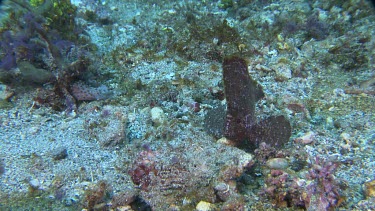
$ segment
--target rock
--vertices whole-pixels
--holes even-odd
[[[151,118],[151,119],[155,126],[158,126],[162,125],[165,121],[166,123],[166,115],[165,115],[163,110],[159,107],[155,107],[150,110]]]
[[[125,207],[132,203],[136,200],[138,192],[136,190],[132,189],[128,189],[123,192],[120,193],[113,196],[112,201],[112,207],[119,209],[121,207]]]
[[[269,159],[266,163],[267,166],[272,169],[286,169],[289,165],[287,160],[283,158],[271,158],[273,159]]]
[[[107,122],[103,122],[103,125],[99,125],[97,129],[96,130],[96,135],[97,139],[101,146],[106,147],[115,147],[120,145],[126,141],[126,130],[125,132],[126,126],[126,118],[122,119],[112,119]]]
[[[230,188],[227,184],[223,183],[220,183],[214,187],[215,193],[218,198],[222,201],[224,202],[228,200],[231,194]]]
[[[303,135],[304,136],[299,137],[294,140],[296,143],[300,143],[305,145],[307,144],[311,144],[315,139],[315,133],[311,131],[308,132]]]
[[[350,151],[352,148],[352,138],[348,133],[344,132],[340,134],[340,138],[344,141],[345,141],[345,143],[341,143],[340,146],[342,148],[345,150]]]
[[[333,129],[334,127],[334,121],[332,117],[327,117],[326,120],[326,125],[327,129]]]
[[[67,149],[65,148],[60,148],[56,149],[53,153],[52,151],[52,158],[55,160],[60,160],[64,159],[68,156]]]
[[[275,79],[278,81],[286,81],[291,78],[292,78],[292,72],[290,68],[288,66],[284,65],[277,65],[279,66],[275,67],[276,75]]]
[[[134,211],[131,207],[130,205],[126,205],[126,206],[117,207],[116,210],[117,211]]]
[[[365,196],[366,198],[375,197],[375,180],[371,180],[373,181],[365,182],[364,184],[364,188]]]
[[[344,132],[340,134],[340,138],[343,138],[341,139],[347,142],[351,142],[351,137],[348,133]]]
[[[6,85],[2,84],[0,84],[0,100],[7,100],[14,95],[14,92],[10,90],[10,87]]]
[[[8,83],[15,82],[22,84],[26,83],[29,84],[44,84],[50,82],[55,78],[51,71],[49,71],[45,69],[35,67],[34,65],[27,61],[18,61],[17,64],[17,68],[14,68],[10,71],[4,71],[4,69],[0,69],[0,81],[1,81],[8,84]]]
[[[29,183],[30,187],[34,189],[38,189],[40,187],[40,183],[39,180],[35,179],[33,179],[29,181]]]
[[[235,196],[232,196],[228,201],[224,202],[220,210],[225,211],[230,211],[234,210],[239,211],[244,211],[245,209],[245,204],[244,197],[239,195]]]
[[[39,127],[37,126],[32,126],[34,127],[30,127],[28,130],[28,134],[29,133],[31,134],[34,135],[39,131]]]
[[[230,140],[225,137],[223,137],[219,139],[218,138],[217,143],[225,145],[231,145],[231,144]]]
[[[201,201],[197,204],[196,209],[198,211],[214,211],[215,209],[215,205],[212,204],[208,202],[202,201]]]
[[[246,153],[242,154],[239,158],[239,167],[242,168],[248,168],[252,166],[254,162],[253,161],[253,157],[252,155],[248,153]]]
[[[37,68],[33,65],[30,63],[26,61],[20,61],[22,62],[18,62],[17,65],[20,71],[20,79],[26,82],[36,83],[38,84],[42,84],[46,83],[50,81],[54,78],[53,74],[49,71],[44,69],[38,68]]]
[[[272,69],[266,66],[259,64],[258,63],[255,67],[256,70],[260,70],[264,72],[272,72]]]

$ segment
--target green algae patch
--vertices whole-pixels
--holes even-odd
[[[73,205],[67,206],[52,197],[50,197],[51,193],[44,193],[39,195],[30,193],[31,194],[18,195],[7,197],[3,196],[1,200],[0,199],[1,209],[4,210],[55,210],[68,211],[79,210],[82,208],[81,207],[77,205]]]
[[[9,109],[13,107],[13,104],[10,102],[6,100],[0,100],[0,109]]]

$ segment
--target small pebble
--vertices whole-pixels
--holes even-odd
[[[230,145],[231,144],[230,140],[225,137],[223,137],[219,139],[218,138],[217,143],[226,145]]]
[[[287,160],[283,158],[271,158],[273,159],[269,159],[266,163],[267,166],[272,169],[286,169],[288,166],[289,165]]]
[[[130,205],[125,205],[127,206],[121,206],[116,208],[116,211],[134,211],[131,207]]]
[[[211,211],[215,210],[215,206],[212,204],[208,202],[202,201],[201,201],[197,204],[196,209],[198,211]]]
[[[334,127],[334,121],[332,117],[327,117],[326,120],[326,125],[328,129],[333,129]]]
[[[218,198],[222,201],[224,201],[224,202],[228,200],[231,194],[231,192],[229,187],[230,186],[224,183],[220,183],[214,187],[215,193]]]
[[[292,78],[292,72],[290,68],[288,66],[284,65],[278,65],[278,66],[274,68],[276,72],[276,77],[274,78],[278,81],[287,81],[288,79]]]
[[[64,159],[68,156],[67,149],[65,148],[60,148],[56,149],[53,153],[52,151],[52,156],[54,160],[60,160]]]
[[[159,126],[163,124],[166,120],[166,117],[163,110],[159,107],[155,107],[150,110],[151,118],[152,122],[156,125],[154,126]]]
[[[351,141],[351,137],[348,133],[344,132],[340,134],[340,137],[347,142],[350,142]]]
[[[305,145],[310,144],[315,140],[315,133],[311,131],[310,131],[306,133],[302,136],[295,139],[296,144],[297,143],[300,143]]]
[[[38,189],[40,187],[40,183],[39,180],[35,179],[33,179],[29,181],[29,185],[34,189]]]
[[[252,155],[248,153],[246,153],[242,154],[239,158],[239,166],[243,168],[250,167],[253,163],[253,157]]]
[[[39,127],[33,126],[35,127],[30,127],[28,131],[30,134],[34,135],[39,131]]]
[[[364,185],[364,189],[366,198],[375,197],[375,180],[371,180],[373,181],[366,182]]]

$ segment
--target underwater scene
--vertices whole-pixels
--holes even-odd
[[[1,0],[0,5],[0,211],[67,211],[71,210],[100,211],[227,211],[306,210],[310,211],[353,210],[375,210],[375,3],[368,0],[184,0],[177,1],[160,0]]]

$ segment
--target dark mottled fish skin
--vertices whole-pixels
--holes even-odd
[[[260,143],[264,142],[275,148],[279,149],[287,142],[288,142],[291,135],[291,126],[289,122],[285,117],[280,115],[281,116],[271,116],[267,118],[260,121],[249,130],[248,138],[252,142],[254,146],[258,146]]]
[[[235,142],[240,142],[247,137],[247,131],[256,123],[255,110],[255,105],[258,100],[264,96],[262,89],[249,75],[246,61],[242,58],[233,56],[224,59],[223,66],[223,76],[224,86],[227,103],[227,113],[224,132],[226,137]]]
[[[255,105],[258,100],[264,97],[264,94],[261,86],[251,78],[248,72],[246,61],[239,57],[227,57],[223,63],[223,75],[224,87],[227,103],[227,111],[224,128],[224,136],[229,139],[234,146],[249,151],[253,151],[262,141],[276,148],[280,148],[287,142],[288,142],[291,135],[291,126],[288,120],[283,116],[273,116],[257,121],[255,114]]]

